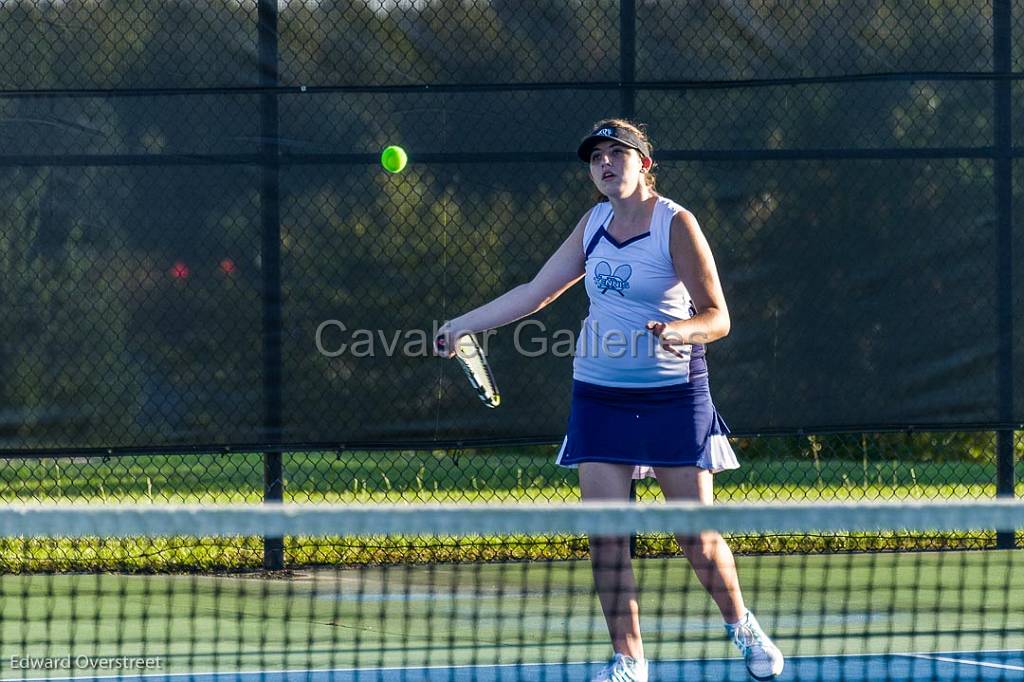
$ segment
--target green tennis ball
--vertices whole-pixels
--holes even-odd
[[[389,173],[399,173],[405,168],[408,158],[404,149],[399,146],[393,145],[385,148],[381,154],[381,164]]]

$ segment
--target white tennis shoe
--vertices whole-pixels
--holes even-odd
[[[638,659],[621,654],[616,653],[613,659],[592,678],[592,682],[648,682],[648,661],[642,658]]]
[[[778,648],[764,632],[752,612],[748,611],[745,617],[737,623],[725,625],[727,634],[741,652],[745,660],[746,666],[751,676],[758,680],[770,680],[781,674],[784,666],[784,656]]]

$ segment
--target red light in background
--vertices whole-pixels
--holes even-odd
[[[235,272],[236,268],[235,262],[230,258],[225,258],[220,261],[219,267],[221,271],[225,274],[231,274]]]
[[[171,276],[176,279],[186,279],[190,274],[190,270],[186,263],[182,261],[176,261],[173,265],[170,271]]]

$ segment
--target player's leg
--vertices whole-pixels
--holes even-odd
[[[781,652],[763,631],[754,615],[746,608],[741,592],[734,556],[724,539],[718,532],[704,532],[697,535],[678,534],[677,540],[700,581],[717,605],[725,621],[726,633],[742,653],[749,672],[755,679],[768,680],[778,676],[784,668],[784,658]],[[697,467],[656,467],[656,476],[667,500],[694,500],[710,505],[713,501],[713,473]]]
[[[640,630],[636,583],[629,552],[629,538],[617,536],[590,536],[589,541],[592,566],[596,588],[615,652],[638,659],[643,659],[644,654]],[[608,501],[623,502],[628,500],[634,466],[596,462],[585,462],[578,465],[582,500],[587,501]]]
[[[697,535],[678,535],[677,540],[684,554],[691,564],[699,580],[711,596],[727,623],[737,622],[746,612],[737,574],[735,561],[729,546],[718,532],[705,532]],[[713,500],[713,473],[697,467],[656,467],[656,476],[666,500],[697,501],[710,505]]]

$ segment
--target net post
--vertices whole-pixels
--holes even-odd
[[[261,133],[261,225],[263,408],[263,428],[266,440],[275,444],[280,442],[282,425],[282,353],[281,349],[282,327],[280,259],[280,203],[279,116],[277,94],[272,90],[267,90],[260,97]],[[264,88],[275,88],[279,85],[278,63],[278,0],[259,0],[257,10],[260,83]],[[283,499],[283,476],[280,450],[272,449],[264,453],[264,503],[280,503]],[[263,566],[270,571],[284,568],[283,537],[263,537]]]
[[[1006,426],[1014,419],[1014,378],[1013,338],[1014,334],[1013,249],[1013,157],[1012,64],[1012,11],[1011,0],[993,0],[993,21],[994,123],[994,177],[997,223],[998,336],[999,340],[998,405],[1000,420]],[[1014,455],[1015,451],[1015,433],[1012,427],[1004,426],[997,431],[996,442],[997,475],[996,494],[1000,497],[1013,497],[1015,493]],[[1011,531],[997,532],[997,548],[1006,549],[1015,548],[1015,533]]]

